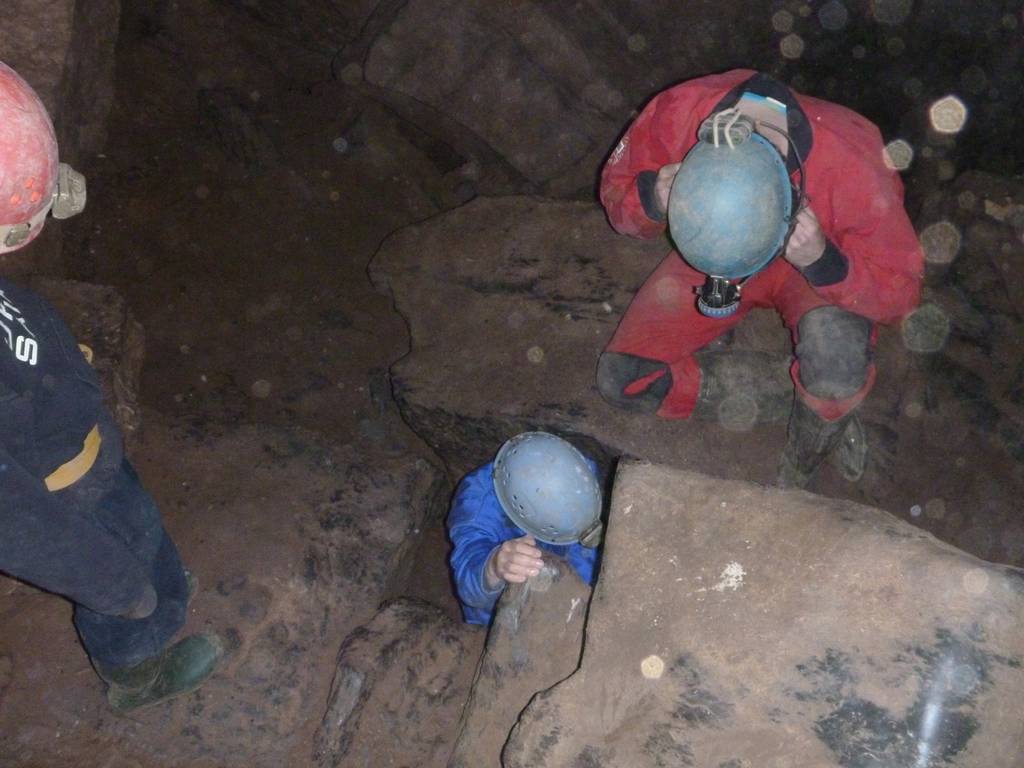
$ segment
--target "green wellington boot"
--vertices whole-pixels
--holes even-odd
[[[782,488],[806,488],[814,478],[822,462],[830,456],[843,476],[852,483],[862,478],[867,462],[867,442],[864,428],[856,412],[850,412],[834,422],[825,421],[796,397],[789,424],[788,440],[780,460],[777,483]]]
[[[186,637],[157,656],[130,667],[114,668],[98,667],[99,675],[109,683],[107,694],[108,702],[115,712],[124,713],[161,702],[197,689],[213,672],[224,651],[222,641],[214,634],[198,634]]]

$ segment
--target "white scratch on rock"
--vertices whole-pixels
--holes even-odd
[[[569,611],[567,617],[566,621],[567,625],[570,622],[577,607],[580,604],[581,600],[580,598],[572,598]]]
[[[723,593],[727,588],[735,592],[742,585],[746,572],[742,565],[737,562],[730,562],[722,571],[719,582],[710,589]]]

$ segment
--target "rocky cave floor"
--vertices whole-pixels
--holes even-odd
[[[91,185],[85,216],[63,224],[65,277],[118,287],[146,330],[147,348],[141,388],[145,424],[133,460],[162,508],[167,526],[201,585],[187,629],[213,628],[229,639],[230,652],[218,677],[260,681],[260,685],[205,689],[176,702],[120,720],[107,713],[101,687],[74,636],[67,602],[7,581],[1,616],[9,650],[0,660],[0,726],[8,765],[305,765],[330,684],[335,653],[350,625],[316,634],[303,613],[287,620],[288,604],[275,591],[270,561],[306,568],[307,544],[294,535],[275,539],[275,526],[295,496],[287,486],[314,487],[323,473],[314,459],[340,446],[371,448],[406,463],[438,460],[396,414],[386,370],[409,345],[407,325],[367,278],[366,267],[387,234],[463,204],[473,190],[451,178],[449,160],[368,90],[329,76],[300,88],[265,66],[248,91],[212,87],[238,69],[237,51],[218,50],[219,36],[197,24],[186,41],[127,12],[119,42],[118,95],[107,152],[84,169]],[[1018,565],[1024,562],[1024,532],[1007,507],[978,508],[973,486],[959,499],[943,471],[923,458],[916,473],[903,477],[887,510],[916,523],[928,523],[940,537]],[[388,593],[424,598],[458,619],[446,569],[447,544],[436,509],[414,533],[404,577],[391,580]],[[252,462],[271,456],[276,473],[243,509],[216,501],[245,483]],[[964,451],[960,472],[1020,483],[1020,464],[993,466],[990,453]],[[306,694],[288,697],[289,681],[275,678],[274,667],[298,655],[310,672]],[[774,466],[782,435],[777,427],[761,445],[746,449],[763,466]],[[856,491],[828,473],[822,491],[863,501]],[[723,477],[745,478],[745,462],[721,467]],[[196,723],[215,714],[222,730],[209,732]],[[348,469],[327,463],[343,478]]]

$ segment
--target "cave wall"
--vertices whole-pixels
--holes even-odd
[[[107,137],[107,121],[114,99],[115,48],[122,0],[5,0],[4,21],[0,42],[0,60],[12,67],[36,90],[53,119],[59,142],[61,159],[78,168],[88,156],[97,153],[104,147]],[[9,273],[50,271],[58,267],[60,258],[59,228],[47,227],[29,253],[18,252],[5,258],[4,269]]]

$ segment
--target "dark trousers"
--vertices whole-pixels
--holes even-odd
[[[126,545],[125,556],[136,558],[147,572],[158,597],[157,607],[151,615],[143,619],[129,619],[97,613],[80,604],[75,605],[74,621],[84,646],[92,659],[105,667],[112,668],[131,666],[158,654],[185,622],[188,592],[184,571],[175,545],[164,530],[156,504],[141,484],[133,467],[124,459],[109,489],[87,513],[93,524],[104,529]]]

